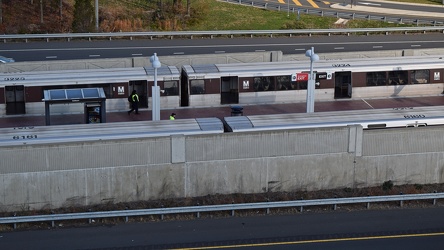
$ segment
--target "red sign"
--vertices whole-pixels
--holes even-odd
[[[307,73],[297,73],[296,76],[296,81],[308,81],[309,77],[308,78],[309,74]]]

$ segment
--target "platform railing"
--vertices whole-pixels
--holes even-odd
[[[293,207],[298,209],[302,212],[304,207],[315,206],[332,206],[332,209],[336,210],[338,204],[357,204],[361,203],[366,204],[368,210],[371,203],[392,202],[398,202],[401,207],[404,201],[423,200],[430,200],[434,206],[438,199],[444,198],[444,193],[429,193],[427,194],[413,194],[382,196],[339,198],[322,199],[269,202],[231,204],[200,206],[178,207],[129,210],[90,212],[62,214],[55,214],[28,216],[22,216],[6,217],[0,218],[0,224],[13,224],[15,230],[17,223],[50,222],[54,228],[55,221],[70,220],[77,220],[88,219],[90,224],[93,219],[102,218],[107,218],[124,217],[127,223],[129,217],[141,216],[160,215],[162,220],[164,215],[174,214],[195,213],[197,217],[200,217],[200,213],[231,211],[231,216],[235,216],[235,211],[244,210],[250,210],[265,209],[267,214],[274,208],[288,208]]]

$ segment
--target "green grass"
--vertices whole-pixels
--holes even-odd
[[[334,24],[338,18],[328,17],[300,14],[299,18],[296,13],[291,13],[288,17],[286,11],[268,10],[247,6],[245,6],[212,0],[201,0],[198,2],[194,2],[194,4],[199,4],[202,9],[208,10],[203,12],[199,22],[188,26],[186,30],[193,30],[197,31],[202,30],[268,30],[291,29],[317,29],[340,28],[358,28],[412,26],[410,25],[402,25],[377,21],[357,20],[350,20],[346,25],[338,26]]]

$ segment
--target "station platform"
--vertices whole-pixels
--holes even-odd
[[[176,119],[214,117],[221,118],[231,116],[233,106],[242,107],[243,116],[254,115],[274,114],[297,113],[302,113],[306,112],[306,103],[300,103],[263,104],[257,105],[246,105],[238,104],[213,107],[196,108],[190,107],[162,110],[160,116],[162,120],[168,120],[171,113],[176,113]],[[444,106],[444,96],[441,95],[437,96],[426,96],[403,98],[399,97],[393,98],[374,99],[346,100],[342,99],[340,100],[324,102],[315,102],[315,112],[350,110],[364,110],[373,109],[396,108],[406,108],[428,106]],[[45,126],[45,116],[15,115],[13,116],[6,116],[0,117],[0,128],[15,127],[40,126]],[[139,109],[140,115],[133,114],[128,115],[127,111],[115,112],[110,112],[106,113],[106,123],[117,122],[146,121],[152,121],[152,109]],[[51,125],[78,124],[85,124],[85,119],[84,114],[71,114],[55,115],[51,115]]]

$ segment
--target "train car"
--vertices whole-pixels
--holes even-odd
[[[150,67],[137,67],[131,68],[91,69],[51,71],[8,73],[0,74],[0,114],[5,115],[28,114],[45,114],[45,105],[43,101],[45,90],[62,89],[103,88],[105,94],[108,111],[124,110],[128,108],[127,97],[132,90],[136,90],[139,95],[140,102],[139,106],[142,108],[148,108],[152,94],[151,86],[154,86],[154,69]],[[162,107],[176,107],[179,102],[179,80],[180,76],[179,69],[173,66],[164,66],[158,69],[157,77],[158,84],[162,90],[161,95]],[[83,112],[83,106],[74,102],[66,105],[56,105],[52,111],[54,113],[70,113]]]
[[[306,92],[310,67],[310,62],[308,58],[307,61],[297,61],[254,63],[219,64],[205,65],[183,65],[181,75],[181,106],[199,106],[206,105],[299,102],[306,100]],[[438,95],[443,92],[444,74],[444,56],[419,57],[351,59],[337,60],[321,60],[314,63],[316,79],[315,101],[329,101],[337,99],[368,98],[380,98],[402,96]]]
[[[93,124],[62,125],[50,126],[21,127],[11,128],[0,128],[0,147],[5,147],[27,145],[52,144],[76,142],[101,141],[111,140],[156,137],[161,137],[175,135],[188,135],[215,134],[224,132],[223,124],[221,120],[217,118],[198,118],[194,119],[181,119],[173,121],[166,120],[160,121],[125,122],[104,124],[99,123]]]
[[[180,70],[174,66],[164,66],[158,69],[157,78],[161,92],[160,104],[162,109],[182,107],[199,107],[241,104],[252,104],[305,102],[310,63],[307,57],[307,61],[294,61],[196,65],[183,65]],[[329,101],[341,99],[380,98],[400,96],[404,97],[434,95],[442,94],[444,87],[444,56],[422,56],[420,57],[349,59],[339,60],[322,60],[314,63],[316,78],[315,101]],[[127,110],[128,106],[127,96],[134,88],[140,94],[140,108],[151,108],[152,87],[154,83],[154,69],[150,67],[94,69],[8,73],[0,74],[0,115],[35,114],[45,114],[44,90],[62,89],[103,88],[106,98],[106,108],[107,112]],[[53,114],[60,113],[66,114],[83,112],[83,106],[73,102],[65,105],[56,105],[51,109]]]
[[[360,110],[307,113],[280,114],[274,115],[239,116],[225,117],[224,120],[225,131],[232,132],[263,131],[312,128],[333,127],[340,127],[352,125],[360,125],[365,129],[378,129],[408,127],[415,127],[444,125],[444,106],[436,106],[434,107],[420,107],[410,108],[388,109]]]

